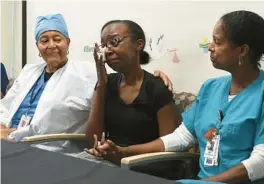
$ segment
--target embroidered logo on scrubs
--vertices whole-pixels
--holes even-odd
[[[238,135],[239,129],[237,125],[232,124],[228,124],[224,126],[223,127],[224,131],[222,132],[222,136]]]

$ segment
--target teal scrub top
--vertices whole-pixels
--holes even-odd
[[[239,164],[245,159],[249,158],[254,146],[260,144],[264,144],[264,71],[260,69],[260,73],[257,79],[240,92],[229,102],[228,99],[231,83],[231,76],[227,76],[208,80],[203,85],[200,90],[196,101],[187,111],[182,114],[184,124],[191,133],[198,141],[200,150],[200,158],[199,162],[201,170],[198,175],[201,178],[213,176],[221,173]],[[218,166],[204,166],[204,153],[207,141],[207,140],[204,136],[207,131],[212,128],[216,129],[218,123],[219,127],[220,140],[219,149],[219,155]],[[219,109],[223,114],[223,118],[221,122],[218,113]]]

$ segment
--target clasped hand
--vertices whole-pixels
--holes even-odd
[[[102,137],[100,141],[98,140],[98,136],[96,135],[94,135],[94,145],[92,149],[89,149],[85,148],[85,151],[93,155],[98,159],[105,159],[109,160],[113,162],[117,162],[119,163],[122,157],[123,158],[125,156],[124,153],[124,147],[121,147],[117,145],[112,141],[108,139],[105,139],[105,133],[102,133]]]

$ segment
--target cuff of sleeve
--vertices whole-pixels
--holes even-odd
[[[249,165],[251,165],[247,162],[249,162],[248,158],[247,160],[242,161],[242,163],[245,167],[247,171],[249,179],[252,181],[255,176],[253,170]]]
[[[175,145],[172,145],[172,143],[174,139],[173,140],[173,135],[171,134],[167,134],[169,135],[166,135],[162,137],[159,138],[163,141],[163,142],[165,150],[165,152],[171,151],[175,151]]]
[[[186,128],[184,124],[183,122],[174,132],[168,135],[161,137],[162,142],[163,140],[165,151],[183,151],[189,147],[194,143],[196,142],[196,141],[192,135]]]
[[[17,141],[17,142],[22,141],[23,138],[28,136],[32,136],[32,134],[30,130],[30,126],[26,126],[26,127],[21,128],[14,131],[10,133],[8,137],[9,139]]]
[[[248,173],[248,176],[251,181],[255,181],[259,179],[264,178],[264,144],[259,144],[261,145],[256,145],[253,150],[249,158],[241,162],[245,167]]]

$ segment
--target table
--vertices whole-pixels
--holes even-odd
[[[25,143],[13,143],[1,140],[1,183],[4,184],[105,184],[149,184],[175,184],[175,182],[152,176],[106,165],[87,161],[58,153],[42,150],[31,146]]]

